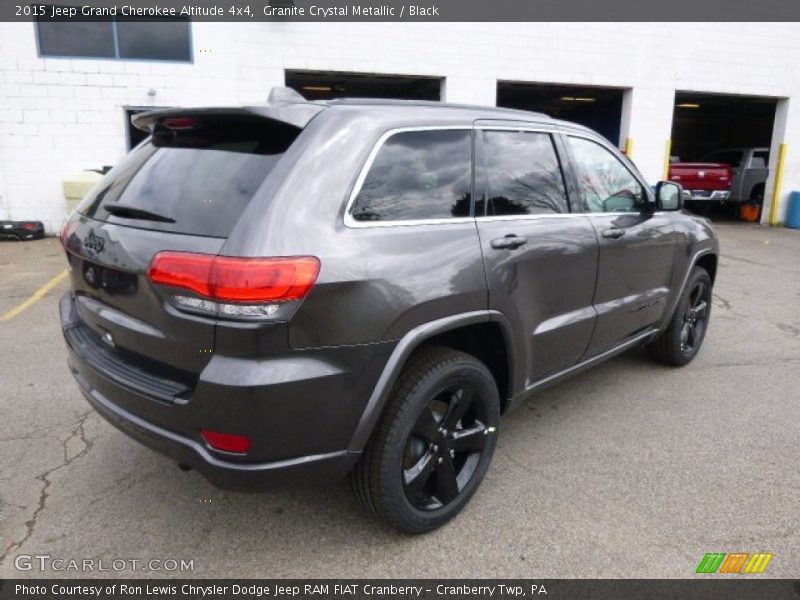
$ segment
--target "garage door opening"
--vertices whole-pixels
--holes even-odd
[[[671,174],[679,170],[686,181],[680,181],[688,189],[692,199],[687,205],[690,209],[720,217],[737,218],[742,214],[740,204],[761,205],[770,174],[768,170],[777,102],[776,98],[752,96],[703,93],[678,91],[675,96],[670,151]],[[720,174],[719,182],[713,183],[706,181],[717,173],[704,165],[718,164],[731,165],[730,179],[726,182],[724,174]],[[674,166],[688,164],[687,168]]]
[[[578,123],[594,129],[616,145],[624,144],[620,137],[624,90],[622,88],[500,81],[497,86],[497,105],[501,107],[512,108],[541,112],[553,117]]]
[[[403,75],[355,73],[343,72],[287,70],[285,74],[286,86],[295,89],[308,100],[324,100],[342,97],[379,98],[440,101],[443,78]]]

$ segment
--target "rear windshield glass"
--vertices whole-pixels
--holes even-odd
[[[79,205],[78,212],[95,219],[123,225],[204,236],[227,237],[246,207],[269,173],[300,132],[297,128],[280,122],[257,118],[227,117],[218,115],[210,118],[181,117],[166,121],[175,128],[160,124],[156,126],[151,137],[128,154]]]
[[[706,156],[702,161],[705,162],[728,164],[735,168],[739,167],[742,159],[742,152],[733,150],[734,151],[720,151],[714,152]]]

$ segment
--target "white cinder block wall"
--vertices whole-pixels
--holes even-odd
[[[532,23],[376,23],[193,23],[193,64],[132,61],[38,58],[33,23],[0,23],[0,218],[43,220],[51,232],[57,231],[65,215],[60,180],[76,171],[117,162],[126,151],[123,107],[234,104],[264,101],[271,86],[284,84],[284,68],[426,75],[445,77],[444,94],[447,101],[494,105],[497,80],[602,85],[628,88],[621,131],[633,139],[633,158],[650,182],[663,177],[666,143],[670,136],[675,90],[775,96],[788,99],[778,112],[771,166],[774,172],[778,143],[787,142],[789,151],[784,175],[782,213],[789,191],[800,188],[800,24]]]

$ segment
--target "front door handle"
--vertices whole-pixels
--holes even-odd
[[[619,239],[625,235],[625,230],[621,229],[613,228],[602,231],[602,237],[609,239]]]
[[[501,238],[494,239],[490,243],[491,247],[495,249],[515,249],[527,243],[527,240],[514,234],[509,234]]]

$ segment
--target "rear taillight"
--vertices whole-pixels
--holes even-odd
[[[35,231],[37,228],[37,224],[33,222],[28,222],[23,224],[23,228],[29,231]]]
[[[60,241],[65,252],[67,257],[68,263],[70,260],[69,245],[69,241],[71,234],[71,228],[68,219],[63,224],[60,233]]]
[[[190,291],[197,296],[173,295],[174,303],[180,308],[197,312],[210,313],[232,317],[269,317],[275,314],[282,303],[300,300],[306,296],[313,287],[319,273],[320,263],[317,257],[243,258],[168,251],[158,253],[151,262],[148,273],[150,280],[157,284]]]
[[[223,451],[243,454],[248,452],[252,446],[251,439],[247,436],[217,432],[212,430],[205,429],[201,431],[201,435],[208,445],[214,449]]]

